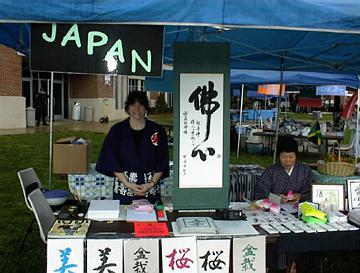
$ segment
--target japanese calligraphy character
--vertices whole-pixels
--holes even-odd
[[[111,251],[111,249],[107,247],[104,249],[98,249],[100,253],[99,257],[101,258],[100,261],[102,261],[101,265],[92,269],[97,271],[100,273],[101,273],[105,272],[106,268],[107,270],[108,273],[115,273],[115,272],[109,269],[107,269],[108,267],[112,267],[116,266],[116,263],[108,263],[107,265],[108,257],[108,256]]]
[[[224,252],[222,250],[218,251],[212,251],[212,253],[209,252],[211,251],[207,251],[206,255],[200,256],[200,259],[204,259],[204,261],[202,265],[202,268],[204,268],[204,271],[207,271],[207,266],[209,266],[209,269],[213,270],[218,269],[222,269],[221,264],[225,265],[225,262],[220,259],[219,256]],[[212,254],[213,255],[216,257],[212,260],[209,260],[209,256]]]
[[[243,261],[241,264],[243,272],[244,271],[249,270],[256,271],[254,267],[254,263],[256,255],[256,250],[258,249],[254,247],[249,244],[242,250],[243,254]]]
[[[134,253],[132,253],[136,256],[135,259],[135,265],[133,266],[134,272],[139,273],[145,273],[147,272],[146,269],[148,262],[148,258],[146,255],[146,254],[150,254],[150,252],[145,250],[145,249],[141,247]]]
[[[206,142],[209,138],[211,125],[211,115],[220,107],[220,103],[212,99],[217,98],[218,92],[214,88],[214,84],[211,80],[208,83],[208,91],[206,86],[200,87],[199,85],[190,96],[188,101],[194,104],[195,110],[200,110],[202,115],[207,115],[206,130],[205,137],[203,141],[193,149],[191,156],[195,158],[198,154],[202,161],[206,161],[207,155],[211,156],[215,154],[215,150],[211,147],[207,147]]]
[[[189,258],[184,257],[186,256],[186,254],[191,250],[188,248],[184,248],[186,249],[181,249],[179,250],[179,254],[182,254],[180,258],[176,259],[175,258],[175,257],[177,253],[176,249],[173,249],[172,253],[171,253],[165,257],[170,258],[172,258],[171,259],[168,266],[173,270],[175,269],[175,265],[177,269],[188,268],[190,268],[190,265],[187,263],[195,263]]]
[[[60,256],[62,264],[60,268],[54,270],[54,272],[67,273],[72,273],[72,271],[70,271],[70,268],[73,268],[78,266],[75,264],[68,264],[69,259],[68,256],[69,256],[71,252],[71,248],[68,247],[64,250],[59,249],[60,253]]]

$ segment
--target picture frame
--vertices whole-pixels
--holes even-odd
[[[355,209],[360,209],[360,180],[347,180],[347,184],[348,202],[348,207],[349,211]]]
[[[312,202],[319,203],[320,205],[320,210],[342,211],[344,209],[345,201],[344,203],[345,198],[344,193],[344,185],[338,184],[313,184],[312,187]]]

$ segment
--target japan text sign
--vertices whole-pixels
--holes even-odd
[[[39,71],[74,72],[82,73],[105,74],[137,75],[148,76],[161,76],[162,72],[163,46],[163,26],[135,25],[115,25],[93,24],[54,24],[32,24],[31,29],[31,69]]]

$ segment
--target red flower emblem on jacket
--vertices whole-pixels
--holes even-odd
[[[151,141],[153,145],[158,146],[158,142],[159,138],[158,132],[155,132],[151,137]]]

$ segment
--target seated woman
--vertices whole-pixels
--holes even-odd
[[[296,159],[298,151],[298,144],[292,137],[283,137],[279,139],[277,151],[279,155],[279,163],[273,165],[266,169],[257,182],[255,189],[255,199],[263,199],[268,197],[270,192],[276,194],[281,194],[282,202],[294,201],[293,202],[308,200],[310,197],[311,184],[313,180],[313,176],[310,167],[296,162]],[[287,194],[290,190],[294,193],[294,197],[290,200],[288,199]]]

